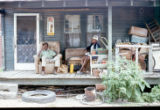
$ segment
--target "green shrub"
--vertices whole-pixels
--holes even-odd
[[[115,62],[109,62],[107,66],[108,70],[108,73],[104,74],[102,78],[103,82],[103,83],[106,87],[106,90],[104,90],[104,95],[106,98],[107,99],[106,102],[112,102],[117,100],[120,99],[126,100],[134,102],[143,102],[142,93],[144,90],[145,86],[150,87],[148,83],[143,79],[143,75],[142,77],[144,71],[142,71],[136,63],[132,61],[130,61],[124,58],[119,58],[117,62],[119,63],[115,64]]]
[[[147,102],[159,102],[160,100],[160,85],[156,85],[158,86],[154,86],[151,91],[150,93],[143,93],[142,96],[144,101]]]

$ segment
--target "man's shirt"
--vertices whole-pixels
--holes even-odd
[[[43,56],[49,59],[52,59],[56,54],[57,53],[49,49],[47,50],[43,50],[40,55],[40,58],[44,57]]]
[[[95,50],[101,47],[100,46],[98,43],[93,44],[92,42],[90,45],[91,46],[89,46],[85,49],[89,52],[91,52],[94,48]]]

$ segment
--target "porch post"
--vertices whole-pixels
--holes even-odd
[[[4,38],[3,38],[4,36],[3,36],[3,30],[5,30],[3,28],[5,28],[3,26],[2,16],[4,15],[0,14],[0,71],[3,71],[5,69],[5,64],[4,61],[5,61],[5,57],[4,57]],[[3,27],[3,28],[2,27]]]
[[[108,0],[108,60],[111,61],[112,61],[112,5],[111,0]]]
[[[2,25],[1,20],[1,15],[0,13],[0,72],[2,69],[2,28],[1,27],[2,27],[1,23]]]

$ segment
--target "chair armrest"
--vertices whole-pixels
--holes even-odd
[[[61,60],[62,58],[62,54],[59,53],[55,56],[59,56]]]
[[[36,73],[40,73],[39,68],[40,57],[37,56],[39,55],[34,55],[33,58],[34,58],[35,70]]]
[[[33,57],[34,59],[34,63],[37,63],[37,65],[40,61],[40,57],[38,55],[34,55]]]

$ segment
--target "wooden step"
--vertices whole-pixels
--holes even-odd
[[[158,27],[157,24],[152,24],[147,26],[151,27],[149,28]]]
[[[153,32],[159,29],[159,27],[153,27],[155,28],[150,28],[151,32]]]
[[[149,25],[155,23],[155,21],[153,20],[147,23]]]
[[[152,32],[154,34],[155,33],[159,33],[160,32],[160,28]]]

